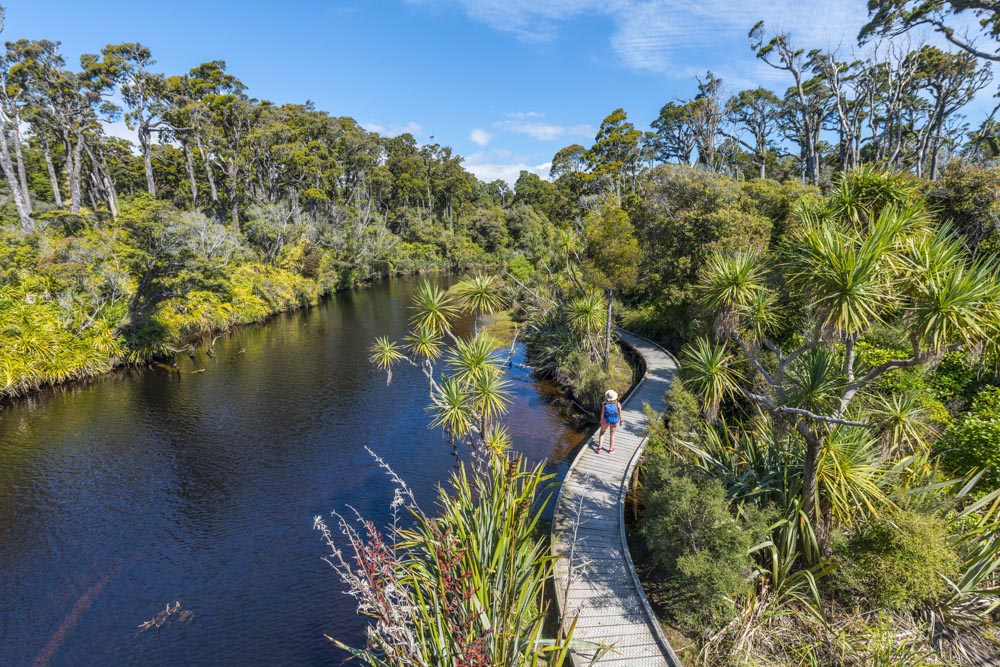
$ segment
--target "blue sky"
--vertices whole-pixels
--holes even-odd
[[[240,2],[178,0],[168,3],[126,1],[8,0],[4,39],[43,38],[61,41],[67,61],[75,66],[81,53],[97,52],[104,44],[138,40],[151,48],[160,71],[177,74],[207,60],[221,59],[248,85],[250,95],[279,103],[311,101],[331,114],[352,116],[367,128],[389,135],[409,130],[420,141],[448,144],[466,158],[466,166],[483,179],[505,178],[513,182],[521,168],[545,175],[553,153],[570,143],[590,144],[603,117],[622,106],[636,126],[645,130],[666,101],[693,96],[696,76],[711,70],[722,77],[728,94],[759,84],[783,91],[789,81],[752,57],[746,33],[758,19],[790,33],[794,42],[806,48],[838,49],[847,57],[855,47],[855,36],[866,17],[865,0],[383,0],[247,0]],[[992,107],[987,94],[968,115],[976,120]],[[122,124],[113,133],[132,136]]]

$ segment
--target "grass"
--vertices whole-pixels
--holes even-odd
[[[504,347],[509,347],[513,341],[519,325],[513,318],[513,310],[510,309],[491,314],[482,315],[482,324],[484,331],[494,338]]]

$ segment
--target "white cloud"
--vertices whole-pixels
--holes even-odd
[[[469,140],[481,147],[486,146],[492,138],[492,135],[484,130],[477,128],[471,131],[469,135]]]
[[[671,72],[678,51],[726,45],[737,39],[748,44],[746,34],[757,20],[764,20],[769,27],[790,33],[795,41],[809,48],[835,48],[841,45],[851,45],[867,17],[866,0],[844,0],[821,2],[805,2],[800,0],[667,0],[407,0],[413,4],[457,5],[472,19],[516,36],[526,42],[547,42],[555,38],[563,24],[583,16],[604,16],[614,25],[610,39],[610,45],[622,64],[629,69],[657,72]]]
[[[414,121],[410,121],[404,124],[383,124],[376,121],[371,121],[361,124],[365,129],[386,137],[395,137],[407,133],[411,134],[415,137],[423,134],[424,130],[423,126]]]
[[[543,113],[532,111],[528,111],[524,112],[510,112],[503,114],[509,119],[518,119],[522,120],[540,118],[544,117]]]
[[[532,164],[526,159],[513,156],[509,151],[499,150],[497,151],[479,152],[468,155],[463,163],[464,167],[482,181],[487,182],[500,179],[513,186],[522,171],[528,171],[536,174],[543,178],[547,178],[552,163]]]
[[[591,126],[586,124],[568,125],[562,125],[544,122],[540,120],[529,120],[525,118],[541,118],[541,114],[537,114],[527,117],[514,114],[508,114],[508,119],[493,123],[492,127],[499,130],[530,136],[540,141],[554,141],[566,136],[576,136],[592,138],[596,134],[596,130]]]

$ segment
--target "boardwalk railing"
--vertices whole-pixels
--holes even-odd
[[[552,526],[552,552],[558,558],[555,569],[555,588],[561,621],[566,629],[575,621],[573,660],[577,667],[591,664],[624,667],[680,667],[680,663],[665,636],[643,591],[628,550],[624,522],[624,503],[629,481],[646,443],[647,423],[643,408],[645,402],[658,409],[677,368],[676,359],[652,342],[631,333],[619,331],[620,339],[644,359],[645,375],[622,401],[623,425],[618,428],[614,453],[607,452],[609,437],[605,434],[604,450],[596,449],[596,436],[584,446],[573,461],[556,500]]]

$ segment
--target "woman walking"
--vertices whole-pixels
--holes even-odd
[[[622,411],[616,390],[608,390],[605,395],[601,410],[601,422],[600,431],[598,439],[598,452],[600,452],[603,446],[603,438],[606,431],[610,429],[609,444],[609,453],[614,453],[615,435],[616,428],[622,423]]]

